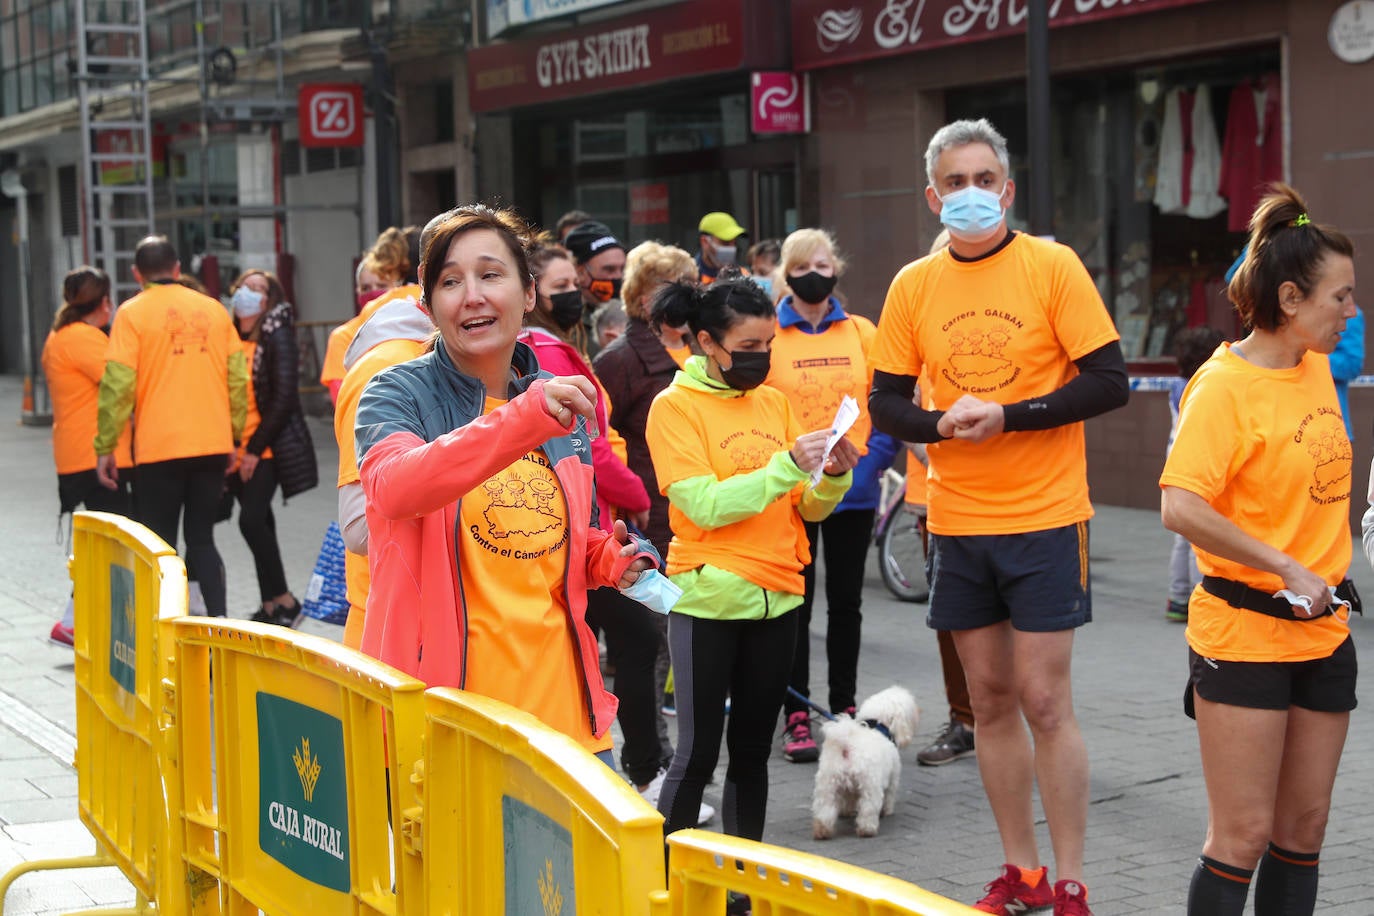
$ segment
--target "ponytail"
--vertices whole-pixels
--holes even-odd
[[[774,318],[776,313],[773,304],[761,287],[748,278],[718,280],[704,287],[682,282],[668,283],[657,295],[650,310],[650,325],[655,329],[665,325],[671,327],[689,326],[693,337],[703,331],[719,342],[729,329],[746,317]]]
[[[111,286],[108,274],[96,267],[83,265],[67,273],[63,281],[63,304],[55,316],[51,330],[55,331],[84,319],[98,308],[109,295]]]
[[[1324,261],[1331,254],[1353,258],[1353,246],[1348,237],[1333,227],[1311,221],[1306,203],[1296,190],[1284,183],[1275,183],[1258,205],[1250,221],[1246,255],[1226,290],[1244,324],[1263,331],[1276,331],[1284,321],[1279,299],[1279,290],[1283,283],[1292,281],[1304,296],[1310,294],[1318,279]]]

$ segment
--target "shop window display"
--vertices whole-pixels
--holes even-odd
[[[1282,178],[1282,113],[1277,50],[1262,49],[1234,57],[1182,62],[1102,74],[1056,77],[1052,88],[1053,132],[1054,230],[1057,238],[1075,249],[1094,279],[1118,327],[1127,359],[1168,358],[1175,333],[1186,327],[1211,326],[1233,339],[1242,333],[1225,293],[1224,274],[1244,244],[1245,222],[1265,183]],[[987,117],[1007,135],[1012,152],[1012,176],[1023,190],[1027,185],[1025,96],[1022,84],[951,91],[947,95],[948,118]],[[1025,228],[1029,197],[1019,194],[1010,221],[1015,228]]]

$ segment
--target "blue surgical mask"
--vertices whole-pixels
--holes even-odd
[[[751,279],[767,294],[772,297],[772,280],[770,276],[763,276],[755,274]]]
[[[962,241],[975,243],[985,241],[992,237],[1004,218],[1005,212],[1002,202],[1006,189],[1005,183],[1001,192],[997,193],[971,185],[939,198],[942,203],[940,220],[949,231],[951,236]]]
[[[683,590],[674,584],[665,576],[652,568],[641,572],[633,585],[626,589],[622,590],[622,594],[644,605],[651,610],[666,615],[682,596]]]
[[[261,312],[264,298],[264,294],[255,291],[245,286],[240,286],[231,297],[231,305],[236,316],[243,318],[253,317]]]

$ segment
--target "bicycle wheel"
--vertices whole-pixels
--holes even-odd
[[[925,558],[920,520],[917,514],[896,508],[883,531],[879,546],[879,561],[882,580],[895,597],[905,602],[926,602],[929,597],[925,573]]]

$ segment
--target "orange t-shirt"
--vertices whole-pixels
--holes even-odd
[[[406,284],[391,290],[370,301],[353,317],[331,331],[327,340],[326,351],[322,364],[320,379],[322,385],[328,386],[333,382],[342,380],[346,375],[344,360],[348,348],[365,322],[382,306],[394,300],[409,297],[419,300],[423,289],[417,284]]]
[[[879,323],[871,360],[876,371],[915,377],[924,370],[931,385],[922,387],[922,398],[936,409],[946,410],[965,394],[1008,405],[1060,389],[1078,373],[1073,361],[1120,338],[1091,279],[1073,250],[1059,244],[1019,233],[1003,250],[973,263],[960,262],[946,249],[907,265],[893,279]],[[929,529],[943,535],[1007,534],[1058,528],[1091,518],[1082,422],[1044,430],[1001,434],[976,444],[954,439],[929,444]]]
[[[154,284],[120,306],[114,317],[106,357],[135,371],[135,417],[134,460],[139,464],[233,452],[234,447],[228,387],[228,362],[230,355],[241,351],[241,341],[226,308],[218,301],[175,283]]]
[[[665,496],[673,483],[709,475],[721,480],[764,467],[776,452],[787,450],[803,431],[783,393],[764,385],[745,393],[724,396],[675,384],[661,392],[652,403],[646,423],[646,437],[660,490]],[[768,590],[802,595],[804,588],[801,570],[811,557],[801,517],[796,510],[805,482],[752,517],[711,530],[699,528],[674,504],[668,505],[672,535],[667,572],[671,576],[706,564],[729,572]]]
[[[771,349],[771,368],[766,383],[786,395],[802,429],[809,432],[830,427],[844,395],[849,395],[857,401],[861,413],[845,437],[865,455],[871,424],[868,409],[868,399],[872,376],[869,355],[877,329],[865,317],[852,315],[845,319],[833,322],[820,334],[809,334],[797,326],[778,327]]]
[[[82,321],[77,321],[49,333],[43,348],[41,360],[52,402],[53,420],[53,448],[57,474],[62,475],[93,470],[97,463],[93,442],[97,433],[99,383],[104,371],[108,338],[102,330]],[[115,450],[117,467],[132,467],[131,442],[131,426],[126,424],[119,437]]]
[[[1287,554],[1332,585],[1341,582],[1351,562],[1352,547],[1349,523],[1352,453],[1326,355],[1308,352],[1297,367],[1281,370],[1263,369],[1231,353],[1226,343],[1197,372],[1183,393],[1177,434],[1159,483],[1196,493],[1241,530]],[[1251,662],[1300,661],[1326,657],[1350,635],[1348,626],[1329,616],[1310,621],[1283,620],[1232,606],[1198,588],[1190,599],[1187,639],[1194,651],[1208,658]],[[1195,548],[1201,573],[1236,580],[1270,595],[1284,587],[1281,578]]]
[[[567,506],[557,478],[542,450],[533,450],[466,494],[460,502],[457,553],[462,593],[468,616],[465,689],[527,710],[548,726],[574,738],[593,753],[613,747],[609,730],[599,739],[593,736],[585,704],[584,689],[564,588],[568,552],[569,522]],[[487,397],[484,414],[506,402]]]
[[[244,428],[239,449],[240,460],[246,451],[247,443],[257,430],[261,423],[261,415],[257,404],[251,372],[257,343],[251,340],[243,340],[242,345],[246,366],[249,372],[249,376],[247,388],[247,408]],[[265,448],[260,457],[264,459],[272,458],[271,448]]]
[[[380,342],[356,361],[344,375],[335,407],[334,425],[339,454],[338,488],[360,481],[356,458],[355,421],[359,398],[368,382],[383,369],[418,357],[427,349],[427,342],[402,339],[391,339]],[[345,581],[350,607],[344,643],[356,649],[360,642],[367,598],[370,588],[370,575],[367,557],[345,550]]]

